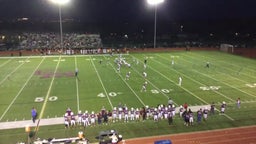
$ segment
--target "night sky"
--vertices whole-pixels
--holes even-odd
[[[186,20],[208,20],[231,19],[256,19],[256,0],[164,0],[166,1],[158,6],[158,14],[159,20],[167,21]],[[154,17],[154,8],[147,4],[146,0],[72,0],[69,4],[63,7],[62,8],[63,18],[70,18],[82,21],[91,22],[116,22],[143,21],[152,20]],[[27,17],[30,19],[39,19],[47,20],[54,19],[58,18],[58,7],[47,0],[0,0],[0,20],[4,20],[13,19],[20,17]]]

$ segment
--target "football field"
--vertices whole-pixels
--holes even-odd
[[[183,52],[147,53],[103,55],[42,56],[20,57],[10,57],[0,58],[0,122],[12,121],[31,120],[31,107],[36,107],[40,118],[47,118],[62,117],[69,106],[76,114],[80,109],[82,112],[87,111],[99,112],[103,105],[107,110],[111,110],[120,104],[125,105],[129,108],[140,108],[144,106],[155,107],[159,104],[167,105],[168,98],[172,98],[177,108],[186,102],[190,106],[196,106],[209,105],[214,102],[218,112],[223,101],[227,103],[227,109],[223,118],[225,122],[238,121],[243,125],[244,119],[256,119],[255,113],[256,103],[256,60],[228,54],[220,52],[197,51]],[[121,59],[128,64],[123,63],[118,71],[117,59]],[[236,108],[236,102],[239,97],[241,100],[241,108]],[[147,81],[146,90],[142,90],[143,84]],[[75,78],[75,69],[78,68],[78,74]],[[179,84],[179,77],[183,78],[180,86]],[[143,72],[147,72],[147,77],[143,77]],[[125,76],[130,72],[129,79]],[[205,66],[209,61],[209,67]],[[146,60],[146,67],[144,64]]]

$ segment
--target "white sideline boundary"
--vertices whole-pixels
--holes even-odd
[[[38,120],[37,119],[35,123],[32,122],[32,118],[31,120],[17,121],[4,122],[0,122],[0,130],[9,129],[24,128],[25,130],[25,127],[29,125],[31,127],[36,127],[37,125]],[[64,118],[62,117],[59,117],[55,118],[50,118],[44,119],[40,119],[40,126],[44,126],[55,125],[63,124],[63,128],[64,126]],[[203,110],[206,106],[209,110],[210,109],[210,105],[202,105],[198,106],[189,106],[188,109],[190,108],[193,111],[191,112],[195,112],[198,111],[201,107]],[[179,111],[179,107],[176,107],[176,112],[178,115]]]

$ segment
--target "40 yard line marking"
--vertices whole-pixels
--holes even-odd
[[[52,88],[53,82],[55,80],[55,76],[60,63],[61,57],[62,56],[60,56],[54,72],[53,77],[50,84],[49,89],[48,89],[46,97],[44,102],[39,116],[37,125],[35,129],[36,132],[36,134],[39,128],[39,124],[42,117],[44,113],[47,102]]]
[[[113,105],[111,101],[110,100],[109,96],[104,85],[98,72],[91,57],[90,55],[90,59],[93,66],[95,70],[99,80],[100,80],[100,82],[103,88],[108,100],[110,104],[112,109],[113,109]]]

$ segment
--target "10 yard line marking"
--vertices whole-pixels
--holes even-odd
[[[77,99],[77,110],[79,113],[80,108],[79,95],[78,81],[78,79],[76,76],[76,85]],[[77,68],[77,60],[75,55],[75,68]]]
[[[35,69],[27,80],[24,84],[23,86],[15,97],[7,108],[4,112],[0,118],[0,122],[2,119],[8,111],[13,104],[14,102],[21,93],[27,84],[34,74],[35,72],[39,67],[42,63],[44,61],[45,57],[44,57],[37,67]]]
[[[53,77],[50,84],[49,89],[48,89],[46,97],[42,107],[41,112],[38,119],[37,127],[35,129],[36,132],[39,128],[39,124],[45,110],[46,104],[47,104],[47,100],[50,94],[51,88],[52,90],[53,81],[55,80],[55,76],[59,65],[60,64],[61,56],[60,56],[54,72]]]

